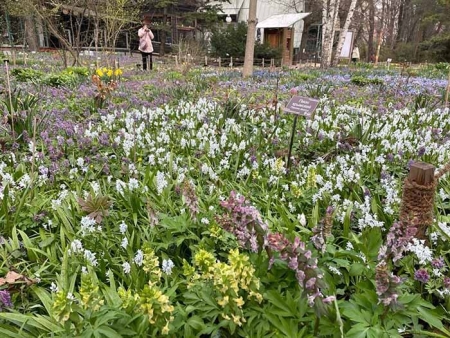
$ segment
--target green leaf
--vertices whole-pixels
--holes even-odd
[[[46,239],[40,242],[39,245],[40,248],[44,248],[48,246],[54,242],[55,241],[55,237],[53,235],[49,235],[51,236]]]
[[[343,236],[344,238],[348,238],[350,233],[351,225],[351,215],[353,208],[353,204],[350,204],[348,208],[344,217],[343,228]]]
[[[52,313],[52,301],[48,292],[44,289],[33,285],[31,288],[31,289],[36,295],[42,303],[44,306],[47,312],[51,317]]]
[[[417,309],[421,316],[421,319],[428,323],[430,325],[436,328],[440,329],[444,328],[439,316],[432,311],[425,308],[421,306],[420,305]]]
[[[344,308],[342,312],[344,316],[350,319],[355,322],[363,324],[366,326],[370,325],[370,324],[361,314],[361,310],[357,308],[353,307],[346,307],[348,308]]]
[[[8,337],[15,338],[19,337],[19,333],[17,331],[13,331],[4,327],[0,327],[0,335],[2,338],[4,337]],[[35,335],[31,335],[27,333],[22,330],[20,333],[20,337],[23,338],[35,338]]]
[[[112,338],[122,338],[122,335],[121,335],[114,330],[107,326],[102,326],[97,329],[99,333],[101,333],[107,337]]]
[[[187,322],[188,325],[194,329],[198,331],[199,331],[205,328],[205,325],[202,319],[198,316],[194,316],[190,318],[189,318]]]
[[[367,336],[367,332],[369,331],[369,327],[368,326],[361,323],[358,324],[354,325],[353,325],[351,329],[346,333],[345,337],[348,338],[366,338]]]
[[[358,263],[353,263],[350,267],[349,275],[352,276],[360,276],[364,273],[362,272],[365,271],[366,267],[364,264]]]
[[[272,304],[277,307],[288,315],[294,316],[295,318],[295,313],[292,313],[290,308],[289,307],[286,303],[286,301],[277,290],[269,290],[264,294],[264,298],[268,300]]]

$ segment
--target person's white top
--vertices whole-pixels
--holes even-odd
[[[142,52],[147,53],[151,53],[154,51],[152,43],[152,39],[154,39],[154,35],[150,29],[146,26],[143,27],[138,30],[138,35],[140,39],[139,46],[139,50]]]

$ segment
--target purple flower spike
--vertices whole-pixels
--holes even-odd
[[[5,307],[13,307],[12,301],[11,300],[11,296],[9,292],[10,291],[5,290],[1,290],[0,293],[0,299],[1,305],[0,303],[0,308],[4,306]]]
[[[430,277],[426,269],[420,268],[422,269],[417,270],[414,275],[415,280],[420,281],[418,282],[426,283],[429,281]]]

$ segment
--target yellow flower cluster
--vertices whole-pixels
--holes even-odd
[[[253,171],[252,172],[252,177],[254,180],[261,179],[262,177],[259,173],[259,171],[255,170]]]
[[[294,182],[291,185],[291,190],[292,194],[296,197],[298,197],[302,196],[303,193],[301,188]]]
[[[99,291],[99,287],[95,280],[93,279],[91,275],[87,273],[83,273],[81,279],[81,286],[79,292],[81,298],[80,302],[85,309],[91,309],[95,311],[99,310],[104,303],[104,301],[101,297]]]
[[[159,266],[159,260],[152,249],[147,247],[143,249],[144,254],[143,263],[143,270],[148,273],[150,274],[150,283],[158,282],[162,276],[162,272]]]
[[[283,170],[285,162],[280,158],[279,158],[275,161],[275,165],[274,168],[277,173],[281,173]]]
[[[119,287],[117,292],[119,296],[122,301],[122,308],[126,309],[129,308],[134,308],[135,305],[139,299],[139,295],[135,294],[133,295],[130,289],[128,290],[122,287]]]
[[[123,73],[123,72],[120,68],[114,69],[104,67],[102,68],[98,68],[95,73],[100,77],[106,77],[104,76],[111,78],[113,75],[117,77],[117,76],[121,76]]]
[[[56,293],[54,301],[52,305],[53,314],[58,321],[63,322],[67,321],[69,318],[73,310],[72,309],[72,301],[68,296],[67,292],[61,290]]]
[[[316,186],[316,172],[315,168],[311,167],[310,167],[308,171],[307,182],[307,187],[308,189],[315,188]]]
[[[262,295],[258,292],[260,285],[259,279],[255,277],[255,270],[250,262],[248,255],[240,254],[238,248],[229,252],[228,263],[221,262],[216,260],[213,254],[201,249],[194,255],[194,266],[200,270],[200,274],[195,274],[193,270],[185,267],[184,271],[189,273],[193,281],[200,280],[211,282],[214,289],[217,293],[216,298],[217,304],[221,306],[223,310],[222,317],[227,320],[231,320],[237,325],[242,325],[245,321],[243,314],[242,308],[245,303],[244,296],[247,295],[247,299],[253,298],[260,303],[262,300]]]
[[[162,292],[155,284],[150,282],[149,285],[145,286],[140,294],[132,294],[131,290],[125,290],[122,286],[118,290],[118,294],[122,301],[122,308],[135,308],[136,304],[148,317],[149,323],[160,328],[161,334],[166,335],[170,332],[169,325],[174,319],[172,315],[174,308],[170,303],[169,297]]]
[[[162,334],[168,334],[169,330],[168,326],[171,321],[175,318],[171,315],[175,308],[170,304],[169,297],[162,293],[162,291],[157,286],[146,285],[142,291],[139,297],[140,307],[148,316],[149,321],[152,325],[162,321],[166,323],[162,329]]]

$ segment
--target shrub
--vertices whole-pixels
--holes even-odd
[[[75,74],[71,74],[67,72],[60,72],[62,73],[51,74],[45,77],[43,80],[45,84],[54,87],[70,86],[76,83],[77,77]]]
[[[351,79],[351,83],[352,83],[359,86],[376,85],[383,85],[384,83],[381,79],[377,78],[369,78],[362,76],[353,76]]]
[[[16,77],[17,81],[22,82],[34,81],[42,79],[44,75],[42,72],[31,68],[16,68],[12,69],[11,74]]]
[[[420,50],[424,52],[427,57],[428,61],[443,62],[450,62],[450,33],[445,35],[437,36],[431,39],[420,44]]]
[[[244,57],[247,33],[247,24],[241,22],[236,25],[229,25],[223,30],[214,29],[211,41],[212,52],[215,56],[226,57],[234,57],[232,58]],[[272,47],[267,43],[262,44],[257,42],[255,45],[255,58],[281,58],[281,49]]]

